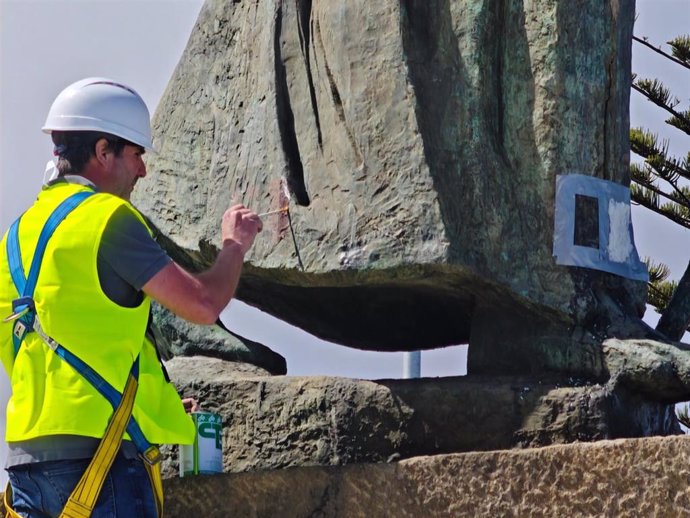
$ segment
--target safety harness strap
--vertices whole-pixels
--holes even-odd
[[[111,467],[121,443],[123,434],[131,415],[138,386],[137,376],[138,362],[138,357],[130,373],[119,405],[112,417],[94,456],[69,498],[59,518],[89,518],[94,508],[106,477]],[[152,484],[159,518],[163,516],[163,491],[159,465],[152,465],[145,463]],[[11,506],[12,498],[11,485],[8,484],[4,498],[5,507],[10,518],[22,518]]]
[[[87,364],[77,356],[46,334],[40,325],[40,321],[36,317],[33,329],[53,351],[91,384],[111,405],[115,410],[119,406],[123,395]],[[147,464],[154,464],[161,460],[160,452],[158,448],[147,440],[136,420],[132,417],[126,425],[126,430],[140,455]],[[133,367],[133,373],[138,379],[138,361]]]
[[[24,274],[18,235],[19,219],[14,222],[8,234],[7,253],[11,276],[20,296],[13,301],[13,313],[4,321],[15,321],[13,329],[13,342],[16,356],[27,333],[35,331],[50,348],[88,381],[115,409],[94,457],[69,499],[61,517],[68,518],[88,518],[94,507],[104,481],[118,451],[126,428],[143,460],[152,483],[159,517],[162,517],[163,495],[159,463],[161,456],[157,447],[148,442],[132,414],[138,382],[138,356],[133,365],[122,395],[88,365],[44,332],[37,317],[33,297],[42,261],[47,244],[56,229],[69,213],[94,192],[82,191],[71,196],[62,202],[49,217],[40,233],[27,279]],[[11,509],[11,489],[9,485],[5,495],[5,505],[10,517],[20,516]]]
[[[112,417],[101,441],[89,465],[71,494],[59,518],[89,518],[94,508],[104,482],[120,447],[124,431],[131,415],[138,386],[137,378],[134,371],[138,369],[138,357],[129,375],[120,403]]]
[[[9,230],[6,245],[6,247],[11,276],[19,294],[23,293],[25,285],[25,276],[19,247],[18,232],[19,224],[21,219],[20,215],[12,224]]]
[[[163,518],[164,512],[164,493],[162,480],[160,463],[152,464],[144,463],[146,469],[153,489],[155,500],[158,518]]]
[[[19,244],[18,233],[19,224],[21,217],[14,221],[8,234],[7,249],[11,275],[20,296],[32,296],[38,279],[38,275],[47,244],[56,229],[66,216],[83,201],[95,193],[91,191],[82,191],[72,195],[66,199],[55,209],[46,222],[40,234],[30,268],[28,277],[25,277]]]
[[[93,191],[82,191],[72,195],[66,199],[55,209],[46,222],[40,234],[30,268],[25,287],[22,294],[24,296],[32,296],[36,286],[40,269],[47,244],[56,229],[69,213],[87,198],[95,194]]]
[[[82,191],[72,195],[63,201],[50,215],[40,233],[30,268],[28,277],[25,276],[20,247],[18,233],[21,217],[14,221],[9,230],[6,246],[10,273],[19,297],[12,302],[13,314],[6,318],[5,322],[14,320],[12,341],[16,358],[24,338],[33,326],[35,314],[33,296],[47,244],[56,229],[69,213],[87,198],[95,193],[91,191]]]
[[[6,512],[5,517],[8,518],[23,518],[10,506],[13,500],[11,484],[8,482],[4,493],[3,500],[4,507]]]

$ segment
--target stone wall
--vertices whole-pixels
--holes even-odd
[[[498,451],[419,457],[391,464],[362,464],[339,467],[307,467],[170,480],[166,481],[167,518],[202,516],[207,518],[234,517],[329,518],[480,517],[677,517],[690,515],[690,437],[632,439],[552,446],[538,449]]]
[[[168,370],[181,395],[197,397],[203,409],[220,414],[223,421],[224,471],[228,473],[315,465],[330,466],[383,462],[427,455],[534,447],[573,442],[676,434],[680,432],[671,403],[626,390],[620,383],[586,384],[578,381],[538,377],[495,377],[470,375],[459,377],[394,380],[363,380],[322,376],[266,376],[244,364],[203,357],[179,358],[167,362]],[[173,454],[164,463],[164,477],[176,477],[178,472],[177,455]],[[656,372],[657,385],[669,384]],[[626,378],[628,371],[621,371],[614,379]]]

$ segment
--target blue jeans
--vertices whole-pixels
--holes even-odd
[[[49,461],[15,466],[7,469],[13,493],[13,506],[16,512],[27,518],[47,518],[58,517],[71,493],[87,467],[89,459],[77,460]],[[141,460],[128,460],[119,452],[104,483],[91,518],[153,518],[157,516],[152,487],[146,470]]]

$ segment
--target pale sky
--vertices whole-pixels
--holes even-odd
[[[51,102],[60,90],[73,81],[89,76],[111,77],[134,87],[143,96],[152,114],[180,57],[202,4],[202,0],[0,0],[0,232],[4,232],[15,217],[30,204],[40,188],[45,162],[52,157],[50,141],[40,130]],[[234,302],[226,321],[240,334],[265,344],[286,357],[290,375],[320,374],[367,378],[401,377],[402,353],[362,352],[326,343],[244,305]],[[641,256],[653,256],[666,262],[678,279],[689,261],[690,234],[661,218],[633,207],[633,218],[637,248]],[[635,33],[660,45],[671,37],[690,32],[690,0],[637,0],[638,17]],[[634,70],[641,76],[662,77],[681,99],[683,108],[687,109],[690,74],[669,66],[636,44],[633,48]],[[423,352],[422,376],[458,375],[465,372],[466,346]],[[642,124],[658,131],[669,132],[663,123],[664,114],[632,92],[631,117],[634,125]],[[671,149],[690,150],[689,137],[674,131]]]

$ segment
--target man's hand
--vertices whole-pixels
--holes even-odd
[[[186,398],[182,399],[182,402],[186,412],[189,413],[196,412],[201,410],[201,408],[196,399],[189,397],[191,398]]]
[[[245,254],[251,247],[258,232],[262,231],[262,223],[259,215],[242,205],[235,205],[224,213],[221,224],[221,233],[223,244],[213,265],[206,271],[192,274],[173,262],[162,269],[143,286],[143,291],[175,314],[193,323],[210,325],[216,322],[221,312],[228,304],[235,292],[240,276]]]
[[[238,244],[243,256],[250,249],[258,232],[263,228],[262,222],[258,215],[243,205],[239,204],[231,207],[224,213],[221,226],[222,240],[224,246],[234,243]]]

